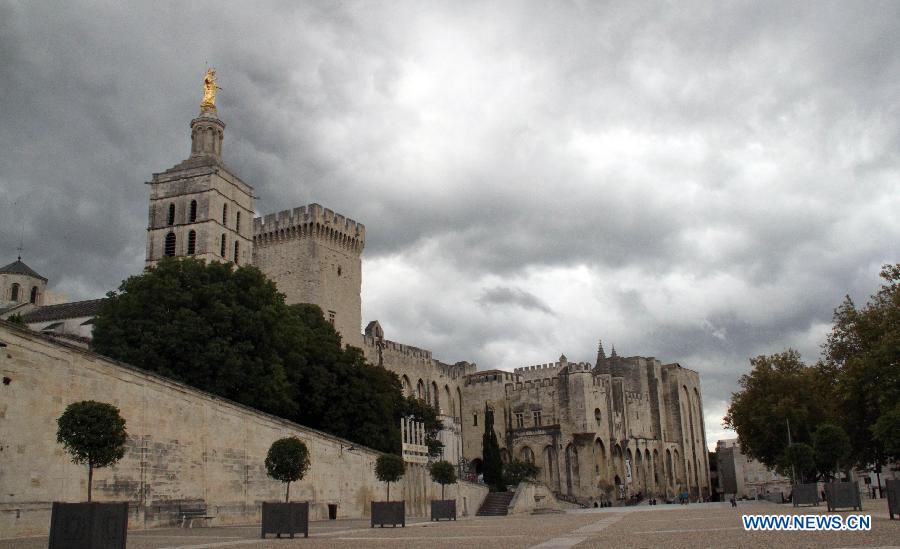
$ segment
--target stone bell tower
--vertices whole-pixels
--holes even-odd
[[[199,115],[191,121],[191,152],[187,159],[162,173],[153,174],[150,184],[150,198],[146,265],[151,266],[163,257],[195,257],[213,261],[229,261],[242,265],[251,262],[252,254],[253,189],[230,171],[221,160],[225,123],[218,117],[215,102],[216,86],[214,69],[210,69],[206,74],[204,96]]]

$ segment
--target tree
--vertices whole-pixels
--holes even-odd
[[[444,489],[446,484],[453,484],[457,482],[456,471],[452,464],[446,461],[438,461],[431,464],[429,468],[431,479],[441,485],[442,490],[441,495],[441,499],[444,500]]]
[[[883,266],[880,275],[884,282],[878,292],[859,310],[848,295],[834,313],[834,326],[824,346],[824,360],[833,381],[840,406],[840,424],[850,437],[853,459],[858,466],[865,467],[874,463],[879,472],[888,454],[882,437],[873,436],[873,429],[882,417],[892,412],[900,401],[900,264]]]
[[[804,443],[792,443],[786,447],[779,463],[779,469],[791,475],[793,483],[803,482],[813,476],[816,470],[814,449],[809,445]]]
[[[107,403],[92,401],[81,401],[70,404],[58,419],[57,442],[62,444],[71,456],[74,464],[88,464],[88,502],[92,501],[92,482],[94,469],[113,465],[124,456],[127,438],[126,423],[115,406]]]
[[[851,452],[850,439],[842,428],[832,424],[821,424],[813,434],[813,445],[816,468],[824,481],[833,470],[836,474],[840,469],[841,464],[845,464]]]
[[[818,424],[834,416],[832,389],[821,366],[809,367],[804,364],[796,351],[789,349],[782,353],[751,359],[752,372],[742,376],[739,382],[741,390],[733,394],[724,422],[724,426],[736,430],[743,453],[770,467],[777,466],[788,444],[787,424],[790,424],[792,442],[811,443],[811,436]]]
[[[505,466],[506,484],[511,485],[516,485],[524,481],[533,481],[541,471],[534,463],[520,460],[513,460]]]
[[[890,458],[896,461],[900,459],[900,404],[895,409],[884,414],[879,418],[871,429],[874,438],[884,449],[885,456]]]
[[[26,326],[26,324],[19,313],[16,314],[10,315],[6,320],[11,323],[21,326]]]
[[[310,465],[309,453],[306,444],[295,437],[286,437],[275,441],[270,447],[265,460],[265,465],[268,476],[286,484],[285,503],[289,502],[290,482],[302,480]]]
[[[390,483],[398,481],[405,473],[405,466],[401,457],[395,454],[381,454],[376,461],[375,472],[377,479],[387,484],[387,498],[390,502]]]
[[[200,389],[382,451],[400,453],[399,422],[404,406],[399,377],[384,368],[368,365],[360,349],[342,346],[340,337],[318,306],[309,304],[286,305],[273,283],[254,267],[201,261],[189,258],[165,258],[145,273],[125,280],[118,291],[110,294],[96,318],[92,346],[95,351],[138,367],[184,382]]]
[[[493,428],[494,412],[491,408],[485,405],[485,430],[483,435],[482,448],[482,454],[483,460],[482,469],[484,481],[489,486],[492,491],[505,491],[506,487],[503,481],[503,467],[498,440],[495,432]]]

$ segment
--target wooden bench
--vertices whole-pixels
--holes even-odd
[[[184,506],[180,507],[180,512],[182,519],[181,527],[184,528],[187,524],[191,529],[195,520],[208,521],[215,517],[209,515],[207,507],[205,503],[199,503],[199,504]]]

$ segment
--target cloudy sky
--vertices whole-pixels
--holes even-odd
[[[483,368],[505,368],[554,361],[563,351],[571,360],[594,361],[598,337],[624,355],[654,356],[701,371],[710,444],[722,436],[721,416],[749,357],[797,347],[809,361],[816,359],[834,308],[846,293],[862,301],[877,288],[879,265],[900,260],[900,3],[896,2],[353,2],[281,2],[226,5],[222,2],[65,3],[0,0],[0,264],[14,259],[22,236],[26,262],[72,299],[97,298],[143,267],[148,189],[144,182],[188,156],[190,118],[197,115],[206,63],[219,69],[219,114],[226,123],[225,162],[256,189],[258,214],[317,201],[367,225],[362,320],[380,319],[388,338],[430,349],[443,361],[471,360]]]

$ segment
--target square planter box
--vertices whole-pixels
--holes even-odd
[[[305,538],[309,535],[309,502],[262,502],[262,521],[261,538],[265,538],[267,534],[275,534],[279,539],[282,534],[287,534],[292,539],[296,534],[303,533]]]
[[[888,503],[889,516],[892,521],[894,519],[894,515],[898,515],[900,519],[900,480],[885,480]]]
[[[451,500],[431,500],[431,520],[449,519],[456,520],[456,499]]]
[[[816,483],[807,483],[805,484],[796,484],[792,486],[793,491],[792,502],[794,507],[801,505],[813,505],[818,506],[820,500],[819,495],[818,488]]]
[[[49,549],[125,549],[126,545],[128,518],[128,503],[69,503],[53,502],[52,509]]]
[[[389,524],[395,527],[399,525],[405,528],[405,501],[390,501],[388,502],[371,502],[371,526],[373,529],[377,523],[383,528],[385,524]]]
[[[832,512],[839,508],[850,508],[861,511],[860,497],[858,487],[856,482],[833,482],[825,484],[826,499],[828,511]]]

